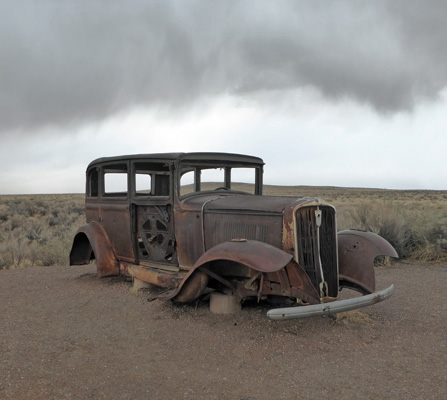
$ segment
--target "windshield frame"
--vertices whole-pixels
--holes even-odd
[[[212,193],[217,191],[225,193],[229,192],[234,193],[243,193],[249,195],[262,195],[262,187],[263,165],[250,163],[228,162],[196,162],[189,160],[186,162],[181,162],[177,169],[177,195],[179,199],[183,199],[187,197],[197,195],[203,193]],[[233,169],[253,169],[254,175],[254,182],[249,182],[250,184],[254,184],[254,191],[250,192],[235,190],[232,186],[233,183],[240,183],[238,182],[233,182],[231,178]],[[220,169],[224,171],[224,178],[221,186],[213,189],[204,189],[202,179],[201,180],[202,171],[207,170],[218,170]],[[193,172],[194,176],[192,184],[193,186],[193,191],[188,193],[182,194],[181,191],[182,187],[181,182],[183,176],[188,172]]]

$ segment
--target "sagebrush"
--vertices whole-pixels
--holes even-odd
[[[267,185],[264,189],[264,195],[277,195],[301,197],[319,197],[332,203],[337,209],[338,230],[349,229],[360,229],[374,232],[384,237],[395,247],[400,257],[424,260],[447,260],[447,191],[409,191],[324,187],[292,187]],[[67,265],[72,241],[77,229],[85,223],[84,202],[84,194],[64,194],[62,195],[28,195],[0,196],[0,269],[18,268],[36,266]]]
[[[84,196],[79,194],[73,195],[56,195],[0,196],[0,269],[20,268],[38,265],[46,266],[53,265],[67,265],[69,253],[74,235],[79,226],[85,223],[84,204]]]
[[[331,203],[336,207],[338,230],[351,229],[358,229],[371,231],[380,235],[390,242],[395,248],[401,258],[417,259],[424,261],[447,261],[447,191],[431,190],[397,190],[354,188],[297,186],[293,187],[265,186],[264,193],[268,195],[281,195],[303,197],[318,197]]]

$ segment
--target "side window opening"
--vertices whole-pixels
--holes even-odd
[[[180,196],[182,196],[186,195],[195,191],[194,186],[195,175],[195,171],[194,170],[190,170],[185,172],[181,175],[180,182]]]
[[[127,197],[128,186],[127,165],[125,164],[118,164],[120,165],[106,166],[104,169],[104,195],[114,197]]]
[[[93,168],[88,172],[87,181],[87,196],[90,197],[98,197],[99,189],[99,177],[98,168]]]
[[[134,164],[135,182],[135,196],[170,196],[170,172],[169,165],[157,163],[149,163],[139,162]]]
[[[151,195],[152,193],[152,176],[150,173],[141,171],[136,171],[135,176],[135,194],[138,196],[144,196]]]

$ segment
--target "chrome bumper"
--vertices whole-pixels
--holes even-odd
[[[389,298],[394,292],[394,285],[391,285],[390,287],[368,295],[357,297],[345,300],[341,300],[328,303],[324,303],[315,305],[302,306],[274,309],[267,311],[267,317],[273,320],[283,320],[288,319],[303,318],[322,315],[328,315],[360,308],[376,304]]]

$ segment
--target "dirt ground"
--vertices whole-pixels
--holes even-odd
[[[397,291],[389,300],[337,320],[330,317],[317,317],[303,320],[271,321],[265,317],[269,306],[248,305],[237,315],[226,316],[211,314],[206,303],[182,306],[156,301],[148,304],[145,292],[131,293],[131,283],[118,278],[96,279],[94,265],[78,267],[43,267],[0,271],[0,399],[241,399],[438,399],[447,398],[446,299],[447,265],[400,264],[375,269],[380,290],[394,282]]]

